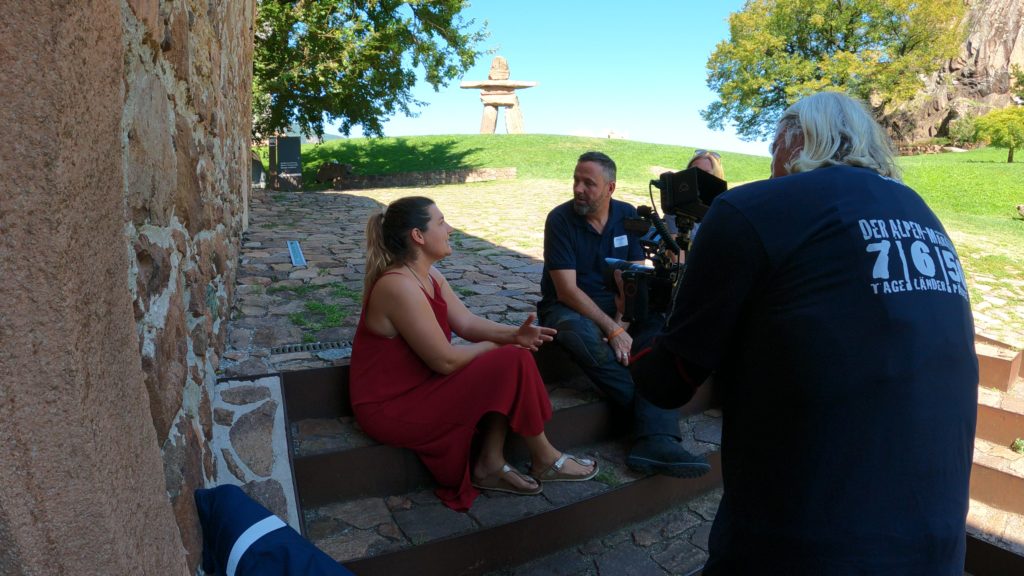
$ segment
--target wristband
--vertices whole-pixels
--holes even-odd
[[[609,342],[619,335],[626,331],[625,330],[624,328],[620,326],[619,326],[614,330],[606,337]]]

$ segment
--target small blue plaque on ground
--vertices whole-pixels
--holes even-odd
[[[292,240],[288,240],[287,245],[293,266],[298,267],[305,267],[307,264],[298,241]]]

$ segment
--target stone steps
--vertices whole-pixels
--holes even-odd
[[[1017,556],[1024,568],[1024,525],[1024,514],[1018,514],[1006,511],[973,498],[971,498],[967,522],[967,529],[968,535],[993,545]]]
[[[563,358],[537,357],[548,381],[559,384],[548,388],[555,412],[547,433],[556,446],[583,455],[595,455],[602,464],[602,473],[593,482],[549,484],[542,495],[527,497],[485,492],[467,514],[452,513],[433,494],[431,477],[411,452],[377,444],[362,434],[348,410],[347,366],[283,374],[283,388],[300,521],[304,534],[326,552],[360,574],[551,574],[551,563],[588,556],[584,563],[597,562],[593,550],[620,539],[644,540],[628,527],[643,524],[647,518],[681,507],[721,488],[717,451],[712,474],[696,481],[636,475],[622,464],[626,448],[620,434],[610,429],[607,405],[592,393],[588,383],[572,370],[558,372]],[[983,388],[980,393],[978,435],[972,471],[969,562],[985,562],[1007,551],[1019,567],[1024,519],[1024,457],[1009,450],[1009,441],[1024,434],[1017,431],[1024,420],[1024,395],[1019,352],[994,351],[986,343],[978,348],[982,383],[1007,381],[1002,388]],[[630,550],[626,556],[659,569],[650,573],[689,574],[700,568],[706,550],[686,543],[686,554],[668,553],[670,538],[643,551]],[[710,411],[680,421],[687,449],[702,453],[716,450],[720,437],[720,414]],[[511,437],[507,456],[523,470],[526,450]],[[696,532],[706,534],[712,514]]]
[[[1024,455],[1013,451],[1008,447],[978,438],[975,442],[974,463],[972,468],[970,492],[971,498],[991,506],[1013,514],[1024,514]],[[1024,532],[1019,536],[1024,537]]]
[[[1018,438],[1024,438],[1024,378],[1018,377],[1010,392],[1004,392],[991,388],[980,388],[976,436],[989,442],[1009,446]]]
[[[1013,451],[1010,447],[1016,439],[1024,439],[1024,368],[1022,364],[1022,351],[979,335],[976,344],[979,366],[979,393],[977,427],[971,482],[972,509],[995,509],[1011,516],[1024,514],[1024,455]],[[1015,536],[1017,542],[1024,541],[1024,523],[1015,526],[1021,532]],[[993,526],[994,534],[1003,534],[1000,526]],[[978,517],[992,518],[992,514],[985,513]]]
[[[979,365],[979,386],[1007,392],[1012,392],[1019,377],[1024,377],[1024,351],[982,336],[977,336],[975,344]]]
[[[297,372],[286,376],[284,393],[299,514],[304,534],[320,548],[358,574],[484,574],[518,565],[579,545],[677,507],[721,485],[717,453],[721,417],[700,414],[680,421],[685,445],[692,452],[711,453],[712,472],[697,480],[638,475],[623,465],[627,446],[621,434],[610,426],[608,405],[586,389],[586,384],[567,377],[549,390],[555,412],[545,431],[557,447],[577,454],[596,456],[603,470],[594,481],[574,483],[548,483],[540,496],[521,496],[484,492],[466,515],[450,511],[433,495],[430,475],[410,451],[379,445],[361,433],[347,408],[347,391],[339,383],[348,370],[328,369],[307,372],[301,382]],[[688,544],[685,554],[674,553],[659,560],[664,574],[689,572],[702,566],[706,552]],[[507,454],[510,462],[525,470],[526,451],[520,440],[510,438]]]
[[[303,513],[308,539],[359,575],[388,574],[480,574],[511,567],[585,542],[682,504],[714,488],[721,480],[713,473],[696,480],[673,479],[659,476],[637,476],[614,457],[624,451],[622,442],[612,442],[573,447],[577,453],[598,457],[603,467],[598,478],[590,482],[546,484],[544,492],[536,496],[519,496],[487,492],[481,495],[467,514],[455,513],[441,504],[428,485],[406,493],[357,498],[307,509]],[[698,568],[705,552],[695,549],[692,559]],[[711,459],[717,467],[717,453]]]

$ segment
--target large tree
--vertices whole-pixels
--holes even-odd
[[[424,103],[413,98],[410,91],[417,81],[417,70],[436,90],[469,69],[481,53],[476,48],[486,36],[483,26],[478,28],[474,20],[464,20],[460,13],[469,4],[464,0],[257,0],[253,79],[253,134],[257,141],[295,125],[303,134],[322,136],[325,122],[339,122],[339,129],[345,136],[358,124],[367,135],[382,135],[382,122],[397,112],[413,115],[413,108]]]
[[[729,16],[730,38],[719,43],[707,63],[707,83],[720,97],[700,113],[711,128],[722,129],[727,122],[734,124],[739,135],[746,139],[771,138],[779,115],[801,96],[827,89],[841,90],[869,102],[881,113],[911,99],[923,86],[922,76],[938,70],[943,60],[956,56],[962,39],[966,5],[961,0],[748,0],[742,10]]]
[[[992,111],[976,120],[975,125],[979,137],[997,147],[1004,147],[1008,149],[1007,163],[1014,163],[1014,150],[1024,146],[1024,107],[1012,106],[1011,107]]]

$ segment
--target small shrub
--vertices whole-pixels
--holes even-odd
[[[965,115],[949,122],[948,129],[949,144],[956,146],[966,146],[974,144],[978,142],[978,137],[976,127],[976,117],[971,115]]]
[[[1019,454],[1024,454],[1024,438],[1017,438],[1010,444],[1010,449]]]

